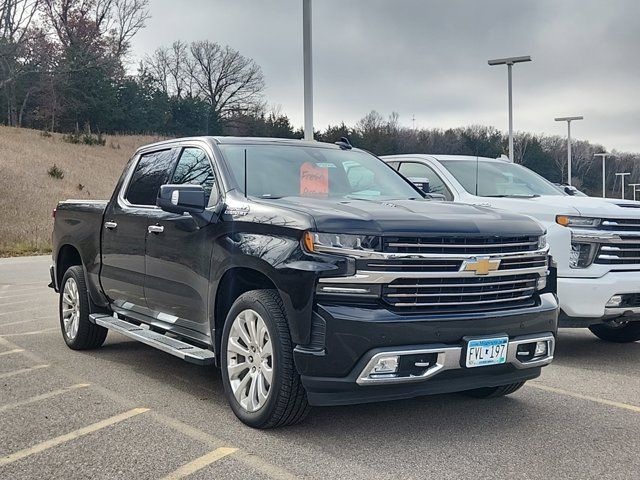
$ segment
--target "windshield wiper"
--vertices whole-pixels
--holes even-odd
[[[506,195],[485,195],[485,197],[492,198],[536,198],[541,196],[538,194],[525,195],[523,194],[512,194]]]

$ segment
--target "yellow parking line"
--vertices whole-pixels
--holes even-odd
[[[538,382],[528,382],[527,385],[545,391],[567,396],[583,400],[585,400],[613,407],[632,411],[636,413],[640,413],[640,406],[604,399],[562,389],[545,385]]]
[[[59,327],[50,327],[52,328],[42,329],[44,330],[33,331],[18,333],[4,334],[0,335],[0,337],[8,337],[23,336],[36,335],[49,332],[56,330],[59,330]]]
[[[59,445],[113,425],[150,410],[147,408],[136,408],[123,413],[106,419],[71,432],[48,440],[6,456],[0,459],[0,467],[9,464],[27,457],[31,455],[39,453]]]
[[[163,480],[178,480],[198,471],[228,455],[235,453],[238,449],[235,448],[221,447],[186,464],[164,477]]]
[[[36,370],[46,368],[50,366],[46,364],[42,364],[44,365],[38,365],[28,368],[21,369],[6,373],[0,374],[0,379],[8,378],[17,375],[30,372]]]
[[[0,356],[3,356],[18,353],[24,352],[24,349],[18,348],[12,350],[1,352],[0,351]]]
[[[54,397],[77,389],[84,388],[88,387],[91,384],[77,384],[65,388],[56,390],[43,394],[32,397],[13,403],[2,405],[0,405],[0,413],[16,408],[34,403]]]

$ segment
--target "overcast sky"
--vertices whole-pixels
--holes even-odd
[[[514,129],[533,132],[566,135],[566,124],[553,122],[555,116],[584,115],[586,120],[572,123],[573,137],[601,143],[607,148],[640,153],[640,0],[605,0],[313,0],[315,129],[342,122],[353,124],[373,108],[385,116],[396,110],[403,125],[411,127],[414,114],[416,127],[453,127],[474,124],[491,125],[507,131],[507,67],[488,67],[487,59],[530,54],[534,62],[514,66]],[[188,41],[206,39],[230,46],[253,58],[263,69],[267,85],[266,98],[270,104],[279,105],[297,127],[303,125],[302,91],[302,0],[151,0],[151,17],[146,28],[134,40],[135,59],[177,39]]]

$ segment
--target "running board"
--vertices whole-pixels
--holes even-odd
[[[147,345],[151,346],[180,358],[190,363],[201,365],[215,364],[215,355],[212,351],[200,348],[182,341],[167,336],[106,314],[90,314],[90,321],[96,324],[117,332]]]

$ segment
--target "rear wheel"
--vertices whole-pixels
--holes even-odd
[[[612,321],[606,323],[593,325],[589,326],[590,331],[599,338],[606,341],[618,343],[625,343],[634,342],[640,340],[640,321],[628,322],[622,322]]]
[[[526,382],[520,382],[516,383],[494,387],[487,387],[466,391],[462,393],[477,398],[495,398],[505,396],[513,393],[520,389]]]
[[[60,324],[64,340],[71,349],[78,350],[97,348],[103,344],[108,332],[105,328],[90,322],[89,314],[97,311],[97,307],[91,302],[86,285],[83,268],[79,266],[72,266],[65,272],[60,289],[59,308]]]
[[[272,290],[254,290],[241,295],[234,303],[228,314],[223,331],[221,351],[222,376],[225,392],[231,407],[237,417],[251,427],[264,429],[294,424],[304,419],[309,410],[305,391],[293,362],[293,349],[285,314],[279,294]]]

